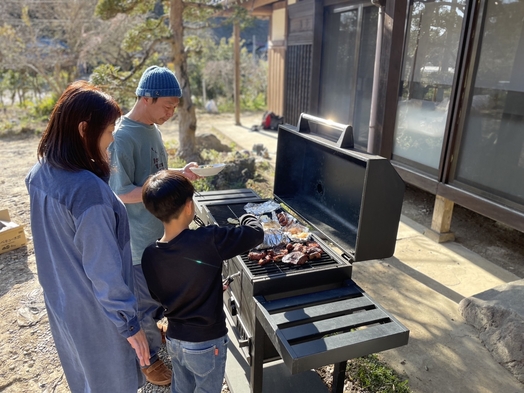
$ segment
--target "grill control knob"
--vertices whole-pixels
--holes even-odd
[[[234,316],[238,314],[237,309],[237,308],[235,300],[231,299],[230,300],[230,305],[231,315]]]

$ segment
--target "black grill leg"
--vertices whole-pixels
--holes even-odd
[[[255,324],[253,342],[253,352],[251,361],[250,376],[250,381],[251,393],[262,393],[263,373],[263,361],[264,335],[265,337],[264,330],[258,319],[259,318],[255,318]]]
[[[343,393],[345,377],[345,373],[347,365],[347,361],[342,361],[344,362],[337,363],[334,365],[333,376],[332,393]]]

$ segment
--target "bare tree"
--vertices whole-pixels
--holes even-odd
[[[91,62],[104,61],[104,52],[99,48],[119,47],[119,43],[111,45],[117,35],[113,34],[119,25],[118,19],[110,25],[93,16],[97,0],[3,0],[0,4],[0,68],[33,73],[44,79],[53,92],[59,95],[71,81],[78,78],[86,69]]]
[[[181,103],[178,109],[179,119],[179,148],[176,155],[187,161],[200,161],[199,153],[196,149],[195,136],[197,125],[196,113],[193,103],[187,68],[187,58],[190,48],[186,43],[185,33],[189,30],[206,26],[210,17],[223,9],[217,2],[193,0],[98,0],[96,14],[105,19],[111,19],[122,13],[130,15],[142,15],[145,19],[143,26],[132,31],[136,46],[135,51],[141,55],[140,63],[136,64],[135,68],[125,75],[118,75],[118,70],[114,69],[109,70],[123,82],[132,77],[132,74],[143,70],[144,66],[151,63],[151,57],[155,55],[163,55],[165,63],[172,63],[183,92]],[[160,49],[167,44],[170,48],[168,55]],[[167,13],[164,10],[164,6],[168,7]],[[248,16],[243,12],[242,17]]]

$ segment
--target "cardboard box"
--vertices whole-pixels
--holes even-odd
[[[4,209],[5,210],[0,210],[0,254],[10,251],[26,245],[27,242],[23,226],[15,223],[11,221],[8,210]]]

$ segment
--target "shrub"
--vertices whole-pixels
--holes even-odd
[[[51,114],[52,111],[58,99],[56,95],[53,94],[44,98],[36,103],[32,103],[30,106],[30,115],[39,120],[47,120]]]

